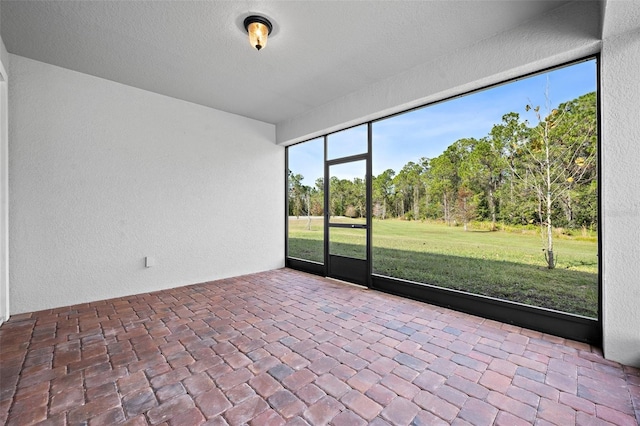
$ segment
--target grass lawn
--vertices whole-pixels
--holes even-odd
[[[559,236],[554,239],[554,250],[558,260],[557,267],[552,270],[546,269],[540,234],[531,231],[513,232],[464,231],[462,227],[450,227],[439,223],[393,220],[373,220],[373,271],[377,274],[445,287],[590,317],[597,317],[598,295],[597,242],[594,238]],[[289,221],[289,256],[323,262],[323,219],[312,219],[311,230],[307,230],[307,219]],[[332,235],[332,252],[347,253],[360,251],[361,230],[341,229]]]

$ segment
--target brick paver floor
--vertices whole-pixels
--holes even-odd
[[[285,269],[151,293],[15,316],[0,327],[0,422],[11,425],[50,424],[112,424],[227,425],[321,425],[440,425],[526,425],[636,425],[640,415],[640,371],[605,360],[598,350],[584,344]]]

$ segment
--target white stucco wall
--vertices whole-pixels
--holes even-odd
[[[1,37],[0,38],[0,60],[4,65],[5,69],[9,68],[8,67],[8,57],[9,55],[4,44]],[[3,2],[0,2],[0,17],[1,15],[1,8],[2,10],[1,3]]]
[[[10,307],[9,282],[8,279],[8,236],[8,106],[7,102],[8,90],[8,80],[9,56],[1,36],[0,36],[0,324],[9,319]],[[1,3],[0,5],[0,16],[1,14]]]
[[[9,264],[8,261],[8,76],[7,72],[8,66],[8,55],[1,37],[0,38],[0,324],[9,318],[10,306],[8,271]]]
[[[10,270],[12,314],[151,291],[282,267],[284,263],[284,149],[276,144],[274,126],[10,54],[9,122]],[[154,257],[156,266],[144,268],[144,256]]]
[[[602,86],[602,203],[603,229],[602,234],[603,256],[603,301],[604,353],[606,357],[628,365],[640,366],[640,180],[638,176],[640,161],[640,79],[640,28],[630,32],[608,38],[603,41],[601,82]]]

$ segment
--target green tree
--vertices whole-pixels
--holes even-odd
[[[548,269],[554,269],[556,264],[553,241],[553,232],[555,212],[559,203],[566,202],[570,198],[572,188],[578,183],[584,180],[595,161],[595,151],[592,147],[596,129],[595,120],[589,118],[596,109],[579,107],[591,102],[595,103],[595,98],[588,95],[580,102],[573,101],[561,104],[556,110],[550,108],[547,88],[546,115],[541,114],[539,106],[534,107],[527,105],[525,109],[534,111],[538,122],[531,132],[529,138],[519,141],[519,147],[523,155],[523,168],[525,173],[520,172],[518,176],[537,196],[541,226],[544,226],[545,256]]]
[[[422,174],[424,170],[421,164],[410,161],[403,167],[394,180],[395,185],[403,195],[402,201],[403,215],[405,206],[409,206],[411,210],[407,215],[408,218],[413,219],[420,219],[420,196],[424,189],[422,177]]]
[[[304,186],[302,182],[304,178],[301,174],[295,174],[289,169],[288,175],[289,197],[289,215],[294,215],[298,217],[302,214],[304,214],[304,203],[305,199],[304,195],[306,191]]]
[[[396,172],[391,169],[387,169],[379,175],[374,178],[372,183],[373,201],[374,206],[378,206],[374,211],[376,217],[382,219],[386,219],[387,215],[387,206],[393,194],[394,189],[393,180]]]
[[[458,169],[463,157],[463,150],[462,145],[457,142],[451,145],[439,156],[430,160],[429,179],[429,189],[433,197],[441,201],[442,215],[444,222],[451,226],[452,222],[460,179]]]
[[[461,178],[474,187],[478,188],[482,191],[487,203],[489,218],[491,221],[491,229],[496,230],[497,211],[498,199],[498,192],[504,178],[504,171],[506,167],[506,160],[503,155],[504,147],[504,139],[495,137],[488,137],[480,139],[469,139],[463,140],[469,149],[469,153],[462,164],[460,170]]]
[[[456,210],[455,208],[455,214],[458,220],[463,223],[463,227],[465,232],[468,230],[468,226],[469,222],[475,219],[476,213],[476,204],[474,200],[474,193],[465,186],[461,186],[458,190]]]

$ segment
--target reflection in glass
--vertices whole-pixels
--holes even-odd
[[[311,141],[288,147],[287,151],[289,168],[288,175],[288,256],[299,259],[322,263],[324,262],[324,181],[323,177],[324,163],[324,141],[322,137]]]

